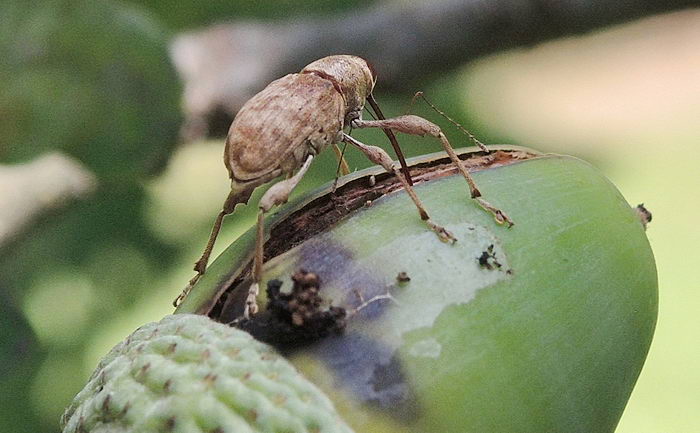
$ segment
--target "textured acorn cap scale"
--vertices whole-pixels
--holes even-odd
[[[63,416],[64,432],[146,433],[151,432],[223,433],[268,432],[348,433],[352,432],[338,416],[328,398],[273,349],[244,332],[199,315],[181,314],[166,317],[159,322],[144,325],[119,344],[102,360],[84,388],[76,397]]]

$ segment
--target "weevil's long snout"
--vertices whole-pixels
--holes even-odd
[[[376,79],[375,75],[371,66],[363,59],[359,57],[350,55],[333,55],[315,61],[306,66],[301,72],[304,73],[316,73],[334,81],[346,100],[346,112],[357,111],[363,109],[366,98],[372,93]]]

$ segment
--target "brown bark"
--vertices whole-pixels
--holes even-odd
[[[599,0],[512,0],[490,1],[468,0],[443,0],[427,2],[382,2],[373,7],[329,17],[271,22],[241,21],[218,25],[196,32],[180,35],[173,42],[171,51],[174,62],[185,84],[184,107],[187,117],[186,126],[183,130],[186,140],[202,137],[213,129],[225,132],[231,118],[246,101],[271,81],[287,73],[298,71],[309,62],[326,55],[343,53],[359,55],[373,63],[379,75],[379,88],[413,91],[431,73],[444,72],[482,56],[559,37],[572,35],[658,13],[700,5],[699,0],[631,0],[621,1]]]
[[[94,190],[97,182],[94,175],[74,160],[58,153],[52,153],[40,157],[30,163],[18,165],[0,165],[0,248],[7,246],[11,241],[15,241],[23,233],[29,231],[36,220],[49,212],[62,208],[78,199],[83,198]]]

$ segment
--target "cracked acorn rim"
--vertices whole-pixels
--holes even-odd
[[[290,244],[298,244],[320,232],[328,229],[342,219],[376,199],[403,189],[397,178],[376,165],[339,178],[335,192],[331,182],[279,208],[266,217],[265,236],[265,262],[290,248]],[[209,315],[217,302],[222,303],[222,297],[234,291],[240,291],[241,280],[249,279],[254,240],[250,230],[227,249],[210,265],[190,293],[177,308],[176,312],[191,312]],[[456,149],[458,155],[470,172],[498,167],[545,155],[526,147],[510,145],[492,145],[490,157],[476,147]],[[411,158],[407,162],[415,182],[420,183],[457,174],[457,169],[443,151]],[[376,179],[385,180],[384,185],[376,185]],[[314,229],[308,230],[309,223],[313,224]],[[213,284],[216,292],[211,294]],[[309,208],[314,212],[309,215]],[[289,221],[295,217],[296,221]]]
[[[417,191],[434,220],[454,232],[459,241],[453,245],[441,243],[420,221],[407,196],[391,185],[391,176],[373,168],[343,179],[335,198],[324,188],[283,208],[269,220],[272,234],[266,246],[265,280],[281,280],[282,290],[292,288],[291,275],[302,268],[319,275],[321,296],[351,313],[365,305],[348,320],[345,333],[296,350],[287,350],[291,360],[330,396],[357,431],[407,432],[436,431],[450,432],[561,431],[613,432],[646,356],[656,320],[657,284],[653,256],[638,216],[609,181],[587,163],[571,157],[539,154],[513,145],[497,147],[509,159],[474,172],[475,180],[486,198],[509,214],[517,224],[510,229],[498,225],[470,199],[463,178],[441,171],[446,157],[441,153],[411,160],[412,173],[432,173],[433,180],[418,183]],[[177,312],[198,312],[228,323],[238,314],[255,239],[250,231],[238,240],[215,261]],[[295,239],[300,223],[321,220],[320,228]],[[484,156],[477,151],[460,151],[468,164]],[[351,208],[338,219],[328,215],[342,204]],[[365,207],[365,194],[387,187]],[[370,187],[369,175],[376,175],[376,186]]]

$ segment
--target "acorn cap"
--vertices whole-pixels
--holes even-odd
[[[237,432],[281,432],[348,433],[353,432],[339,417],[329,399],[315,386],[299,374],[294,367],[270,347],[255,340],[247,333],[213,321],[204,316],[188,314],[169,315],[159,322],[144,325],[112,349],[98,365],[83,390],[79,392],[62,417],[63,432]]]

